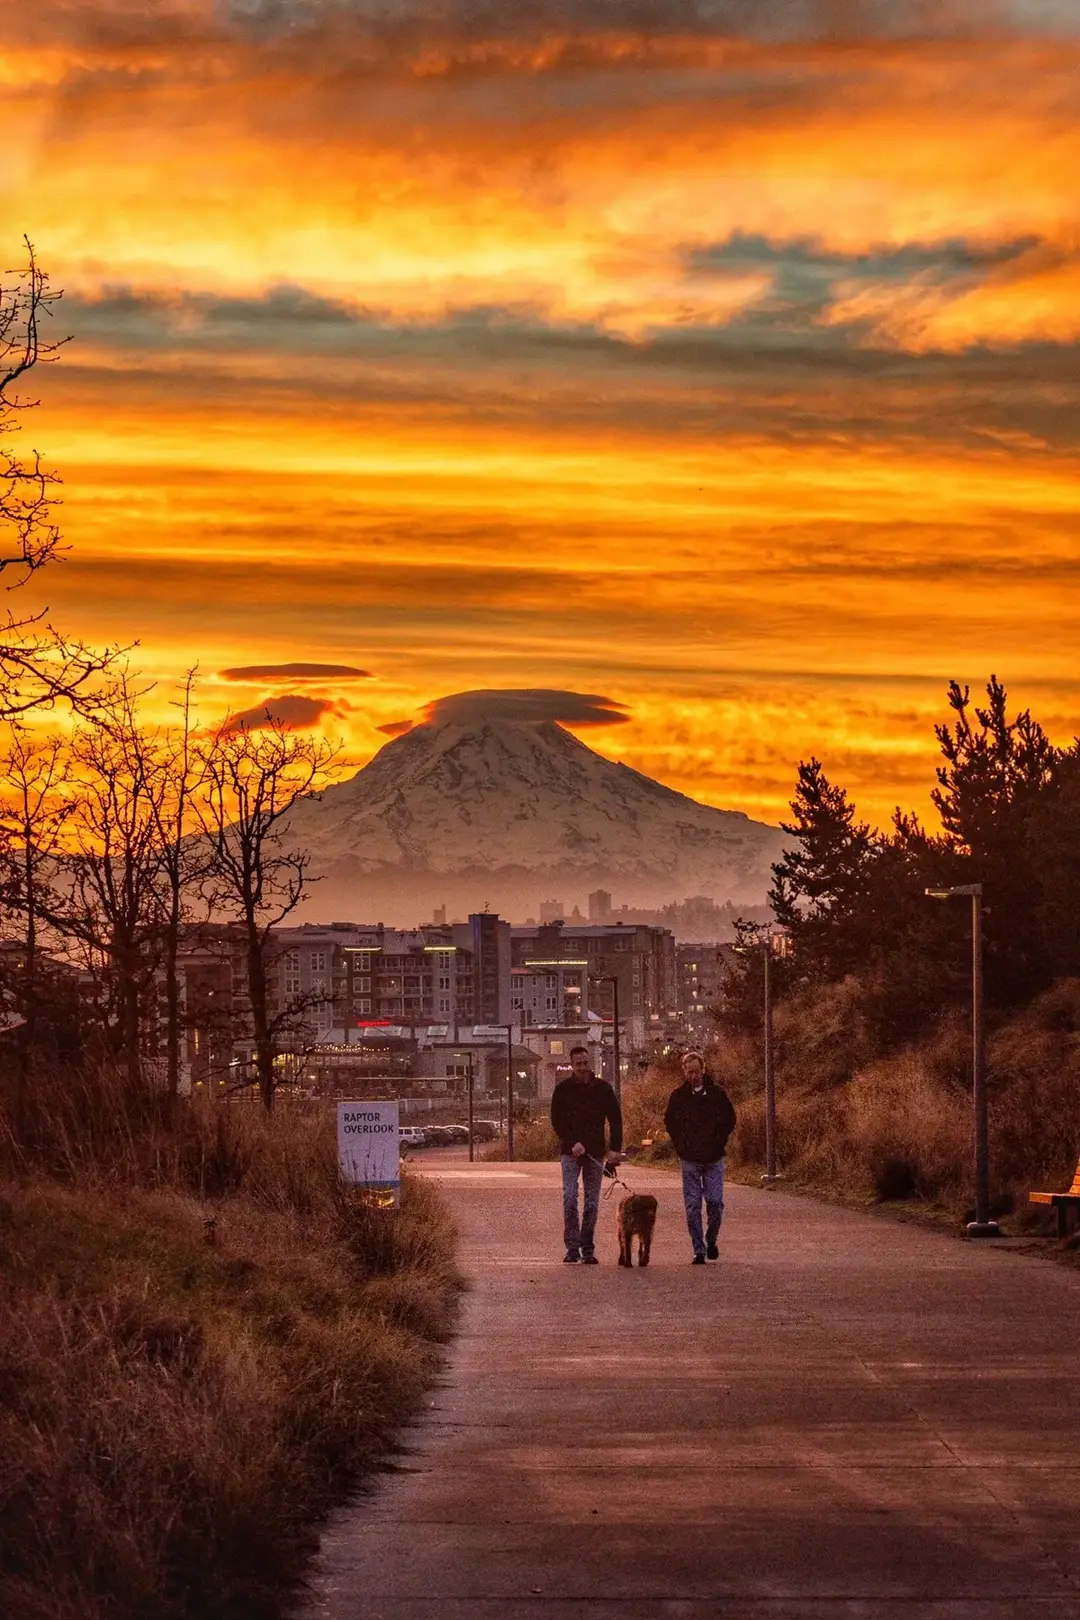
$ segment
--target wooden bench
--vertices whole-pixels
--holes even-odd
[[[1067,1216],[1070,1209],[1077,1211],[1080,1217],[1080,1162],[1078,1162],[1071,1187],[1065,1193],[1033,1192],[1029,1193],[1029,1201],[1034,1204],[1053,1206],[1057,1214],[1058,1236],[1064,1238],[1067,1234]]]

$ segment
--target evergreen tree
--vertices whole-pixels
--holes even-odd
[[[1039,920],[1041,884],[1036,869],[1028,829],[1043,797],[1053,792],[1060,757],[1043,730],[1026,710],[1009,720],[1005,687],[993,675],[987,687],[987,706],[972,708],[969,689],[950,682],[949,701],[956,720],[935,727],[944,761],[937,769],[938,786],[931,796],[941,818],[947,846],[962,866],[964,875],[954,881],[983,882],[987,952],[987,989],[990,1000],[1002,1005],[1023,1001],[1048,984],[1053,970],[1041,944]]]
[[[879,857],[879,844],[867,824],[857,821],[855,809],[844,789],[829,781],[819,759],[799,764],[795,796],[791,802],[794,820],[781,826],[797,843],[773,866],[774,882],[768,897],[778,923],[790,934],[794,947],[796,973],[800,979],[832,980],[854,971],[865,958],[871,925],[868,902],[874,867]]]

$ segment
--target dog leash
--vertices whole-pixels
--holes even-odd
[[[628,1184],[619,1177],[617,1165],[609,1166],[605,1163],[596,1159],[593,1155],[586,1153],[584,1156],[601,1168],[603,1176],[609,1184],[603,1188],[602,1195],[605,1200],[609,1200],[614,1194],[617,1188],[623,1188],[628,1195],[631,1191]]]

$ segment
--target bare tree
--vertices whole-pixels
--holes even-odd
[[[113,654],[91,650],[81,642],[61,636],[47,624],[45,612],[20,617],[9,609],[0,619],[0,719],[11,719],[64,699],[77,700],[91,690],[95,677],[108,667]],[[28,457],[18,457],[5,443],[0,445],[0,573],[3,589],[14,591],[60,552],[60,535],[54,519],[58,474],[45,468],[40,452],[33,450]],[[0,279],[0,435],[5,440],[19,429],[18,414],[39,404],[37,400],[18,397],[13,386],[36,365],[54,360],[67,339],[45,341],[41,327],[62,295],[49,291],[49,278],[37,263],[31,243],[26,238],[27,266]]]
[[[17,923],[18,954],[7,964],[6,987],[23,1022],[17,1033],[18,1054],[17,1101],[18,1118],[22,1118],[30,1069],[38,1033],[39,1013],[52,976],[44,967],[39,947],[43,929],[60,909],[56,889],[65,826],[73,806],[64,788],[68,772],[67,745],[60,737],[38,742],[19,730],[12,732],[7,754],[0,760],[0,836],[2,840],[3,893],[9,931]]]
[[[121,675],[98,706],[93,724],[79,726],[73,736],[71,750],[78,791],[71,817],[73,890],[67,923],[104,981],[106,1021],[117,1033],[129,1078],[136,1083],[142,1076],[142,1006],[158,966],[165,911],[161,880],[161,800],[168,790],[166,773],[155,768],[137,720],[137,697],[126,675]]]
[[[193,740],[192,711],[195,669],[188,670],[179,704],[180,724],[149,735],[135,728],[136,744],[146,755],[148,777],[154,785],[149,804],[156,823],[159,860],[161,935],[161,969],[165,986],[167,1089],[170,1105],[175,1102],[179,1089],[182,1019],[178,963],[184,927],[191,919],[191,904],[206,873],[207,847],[194,836],[199,825],[195,802],[202,783],[202,762]]]
[[[227,727],[205,741],[200,752],[204,780],[198,808],[211,854],[211,880],[217,906],[235,919],[242,932],[257,1078],[264,1107],[270,1111],[274,1102],[276,1037],[281,1026],[272,1009],[268,972],[274,930],[302,900],[308,885],[309,855],[282,842],[282,823],[298,800],[324,787],[338,751],[325,741],[293,733],[269,718],[263,728]]]

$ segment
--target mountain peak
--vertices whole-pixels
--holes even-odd
[[[412,922],[441,902],[463,912],[485,903],[518,920],[552,897],[583,905],[590,890],[602,886],[630,905],[657,905],[708,892],[719,902],[761,903],[781,844],[781,832],[735,812],[711,808],[594,751],[549,713],[485,713],[476,705],[439,710],[388,743],[355,776],[294,809],[289,835],[311,853],[313,871],[324,877],[312,899],[326,915],[396,918]]]

